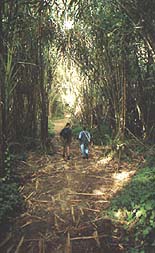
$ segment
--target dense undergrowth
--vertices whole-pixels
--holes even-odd
[[[147,167],[138,170],[136,174],[132,179],[130,183],[112,200],[111,206],[108,213],[112,218],[123,223],[125,228],[130,236],[126,240],[127,242],[130,238],[130,244],[132,241],[132,245],[128,252],[136,253],[151,252],[150,250],[155,247],[155,240],[153,235],[155,232],[155,200],[154,202],[155,196],[155,166],[151,168]]]
[[[0,224],[3,225],[7,223],[8,224],[9,224],[12,218],[19,214],[22,209],[24,205],[24,201],[19,192],[19,186],[17,183],[8,181],[6,182],[0,182]]]
[[[17,161],[15,157],[17,156],[13,156],[10,152],[8,148],[5,154],[5,174],[0,179],[0,225],[3,225],[8,224],[11,222],[12,218],[17,216],[23,209],[25,205],[24,204],[24,200],[20,193],[19,189],[20,185],[20,180],[16,174],[15,168],[15,164]]]

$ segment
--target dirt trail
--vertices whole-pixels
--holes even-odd
[[[104,212],[110,204],[110,201],[115,195],[131,177],[136,171],[135,163],[130,166],[124,163],[121,164],[118,172],[118,162],[103,155],[104,147],[94,146],[90,147],[90,156],[89,160],[82,160],[80,152],[78,140],[73,141],[71,150],[72,154],[72,159],[66,162],[62,157],[62,149],[58,133],[54,140],[56,152],[54,155],[44,155],[34,152],[29,153],[27,161],[20,164],[18,172],[22,179],[23,184],[20,188],[21,193],[25,199],[27,207],[26,211],[19,217],[15,221],[14,229],[8,242],[4,247],[2,252],[7,253],[11,252],[22,253],[85,253],[90,252],[94,253],[109,252],[125,252],[124,246],[121,243],[122,237],[117,238],[110,220],[104,218]],[[55,129],[57,134],[67,121],[55,121]]]

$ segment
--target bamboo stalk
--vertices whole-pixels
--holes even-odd
[[[70,233],[68,232],[66,246],[65,253],[72,253],[71,246],[71,242]]]

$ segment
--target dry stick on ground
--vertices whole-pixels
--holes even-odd
[[[98,235],[98,236],[95,234],[91,235],[93,236],[89,236],[75,237],[70,239],[71,241],[80,240],[86,240],[91,239],[102,238],[106,237],[105,238],[109,235],[103,234],[105,235]]]
[[[65,223],[65,220],[63,219],[55,213],[54,212],[55,217],[60,221],[64,223]]]
[[[45,221],[47,220],[43,218],[35,215],[29,215],[29,217],[33,219],[33,218],[41,221]]]
[[[8,248],[6,253],[12,253],[14,251],[12,251],[14,247],[13,243],[9,248]]]
[[[24,236],[22,236],[20,241],[19,242],[15,251],[15,253],[18,253],[24,241]]]
[[[65,253],[72,253],[71,244],[70,233],[68,232],[66,244]]]
[[[32,192],[26,197],[24,194],[23,196],[25,199],[26,202],[34,193],[36,194],[36,192],[32,191],[34,192]]]
[[[43,200],[31,199],[32,202],[45,203],[53,203],[53,201],[45,200]]]
[[[75,223],[75,219],[76,221],[75,217],[74,206],[72,204],[71,209],[71,213],[73,222]]]
[[[34,218],[39,220],[37,220],[33,221],[35,220],[30,220],[25,223],[26,224],[21,225],[21,228],[23,228],[33,223],[37,223],[41,221],[44,222],[48,222],[46,220],[35,216],[33,217],[33,216],[29,218]]]
[[[68,193],[68,195],[77,195],[90,196],[101,196],[105,195],[105,193],[101,193],[97,194],[93,193],[84,193],[77,192],[73,193]]]
[[[33,223],[33,221],[28,221],[23,225],[22,224],[21,228],[24,228],[29,225]]]
[[[100,212],[100,210],[88,208],[85,208],[83,207],[84,210],[86,210],[94,212]]]

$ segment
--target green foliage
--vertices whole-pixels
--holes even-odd
[[[110,143],[111,141],[111,132],[109,127],[105,124],[101,125],[98,129],[97,127],[92,129],[91,128],[91,133],[93,137],[93,142],[98,145],[105,145]]]
[[[0,177],[0,224],[7,222],[8,224],[8,219],[13,217],[17,215],[17,212],[20,212],[24,205],[24,202],[22,197],[19,192],[19,187],[17,183],[15,181],[19,180],[18,179],[14,173],[13,167],[14,157],[10,152],[8,147],[7,147],[5,152],[5,156],[4,165],[5,165],[4,170],[4,175],[1,179]]]
[[[144,153],[144,157],[146,162],[145,163],[147,167],[154,167],[155,163],[155,146],[151,146],[148,148],[147,146],[147,150],[144,150],[143,155]]]
[[[141,250],[142,250],[149,245],[153,244],[153,240],[148,240],[150,233],[155,230],[155,222],[154,224],[155,216],[155,200],[154,202],[155,196],[155,167],[149,168],[148,167],[140,170],[138,172],[133,178],[130,184],[126,186],[122,192],[113,200],[109,212],[110,216],[117,218],[119,220],[124,220],[127,222],[125,226],[127,230],[130,230],[133,226],[132,230],[133,234],[132,235],[135,240],[135,244],[140,246]],[[138,251],[141,252],[143,251]]]
[[[59,119],[65,118],[64,117],[64,107],[63,109],[62,104],[58,103],[56,106],[55,111],[52,118]]]
[[[48,133],[50,137],[54,137],[55,136],[54,125],[50,119],[48,122]]]
[[[17,215],[17,211],[18,213],[23,207],[23,200],[19,192],[18,185],[15,183],[8,183],[0,181],[0,224],[4,223],[7,221],[8,223],[8,219]]]

